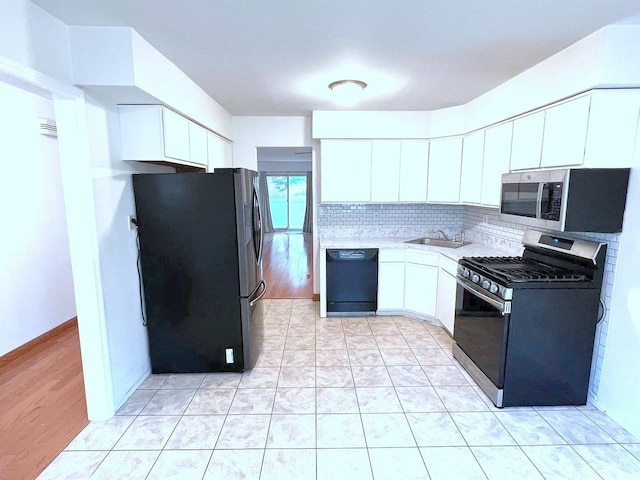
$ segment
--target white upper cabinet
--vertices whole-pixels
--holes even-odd
[[[638,130],[638,124],[640,112],[640,90],[605,90],[594,92],[591,98],[590,114],[584,160],[584,167],[628,167],[632,165]]]
[[[165,156],[173,159],[190,161],[190,145],[189,120],[170,110],[162,108],[163,120],[164,146]]]
[[[540,111],[514,120],[513,125],[513,133],[510,169],[515,170],[538,168],[540,166],[542,150],[544,125],[545,121],[545,111]]]
[[[429,152],[428,181],[428,202],[437,202],[458,203],[460,195],[460,180],[462,156],[462,138],[444,138],[430,141]]]
[[[123,160],[130,160],[156,162],[168,162],[173,164],[207,168],[208,164],[208,145],[207,134],[211,133],[203,127],[172,111],[160,105],[119,105],[120,128],[122,144]]]
[[[482,173],[481,204],[488,206],[499,206],[501,186],[501,176],[509,171],[513,122],[508,122],[486,129],[485,136],[484,156]]]
[[[483,166],[484,146],[485,132],[484,129],[466,135],[463,142],[462,163],[460,186],[460,201],[463,203],[480,204],[481,200],[482,172]]]
[[[399,198],[400,166],[400,160],[401,142],[396,140],[373,140],[371,147],[371,202],[397,202]]]
[[[230,143],[211,132],[207,132],[206,143],[207,141],[207,146],[208,166],[207,171],[212,172],[218,168],[228,168],[232,167],[232,151]]]
[[[208,161],[207,131],[202,127],[192,122],[189,122],[189,137],[190,159],[193,162],[200,164],[207,165]]]
[[[371,198],[371,141],[363,140],[321,140],[321,202],[369,202]]]
[[[552,107],[546,110],[546,114],[541,163],[541,167],[577,166],[582,164],[584,160],[585,147],[589,117],[591,96],[584,96]]]
[[[427,189],[429,142],[426,140],[407,140],[401,142],[400,180],[399,195],[400,202],[427,202]]]

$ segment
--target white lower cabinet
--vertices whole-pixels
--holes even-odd
[[[405,285],[404,308],[408,310],[422,315],[436,317],[437,292],[438,286],[438,254],[413,252],[406,252],[405,279]]]
[[[437,308],[437,317],[452,336],[454,332],[455,309],[457,285],[456,278],[457,262],[441,255],[440,260],[440,267],[438,273]]]
[[[393,249],[385,250],[380,249],[379,254],[378,277],[378,291],[377,306],[378,310],[402,310],[404,307],[405,283],[405,254],[404,250]]]

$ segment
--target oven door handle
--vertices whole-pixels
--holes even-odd
[[[470,284],[466,281],[458,277],[456,278],[457,284],[488,303],[499,310],[503,315],[509,313],[510,313],[510,302],[498,300],[492,297],[480,290],[472,284]]]

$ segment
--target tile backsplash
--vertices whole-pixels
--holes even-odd
[[[382,236],[387,237],[424,236],[440,229],[450,236],[464,230],[466,239],[481,244],[498,248],[512,255],[520,254],[522,250],[521,238],[528,227],[516,223],[499,220],[498,209],[482,207],[455,205],[411,204],[322,204],[318,206],[317,217],[318,236],[323,237],[351,237],[355,236],[370,237]],[[619,234],[572,233],[569,237],[605,242],[608,246],[605,264],[605,273],[602,298],[605,305],[605,315],[597,328],[591,379],[591,393],[597,395],[606,343],[609,318],[607,314],[610,306],[619,240]]]
[[[318,206],[317,217],[318,233],[320,237],[340,237],[363,236],[371,237],[382,236],[388,237],[393,236],[401,237],[406,236],[425,236],[436,230],[441,229],[448,234],[458,233],[462,230],[463,222],[463,206],[459,205],[396,204],[322,204]]]

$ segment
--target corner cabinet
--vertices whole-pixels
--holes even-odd
[[[201,168],[212,171],[209,165],[209,158],[210,144],[209,135],[215,135],[214,133],[177,113],[161,105],[119,105],[119,112],[123,160],[129,160],[166,163]],[[229,147],[222,146],[223,157],[231,159],[230,143],[216,136],[220,142],[227,143]]]
[[[436,308],[438,284],[438,260],[439,254],[413,251],[406,251],[405,278],[405,285],[404,308],[420,315],[434,317],[436,316]]]

